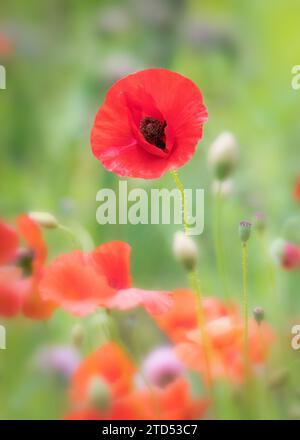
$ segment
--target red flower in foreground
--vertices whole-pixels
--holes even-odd
[[[244,376],[243,353],[243,327],[241,318],[235,306],[226,306],[221,300],[214,298],[205,298],[203,304],[206,321],[206,331],[210,342],[212,375],[216,377],[225,377],[237,382],[242,381]],[[176,352],[180,359],[190,368],[205,374],[206,366],[202,339],[197,322],[195,295],[191,291],[182,289],[174,292],[172,305],[169,311],[154,318],[159,326],[176,344]],[[270,327],[263,322],[260,327],[251,319],[249,333],[249,357],[252,365],[262,364],[266,361],[274,335]]]
[[[6,264],[11,262],[15,258],[17,251],[19,239],[16,230],[12,227],[1,220],[0,221],[0,265]]]
[[[27,283],[22,280],[21,271],[14,267],[2,267],[0,270],[0,316],[8,317],[12,317],[16,315],[20,312],[22,305],[25,291],[27,287]]]
[[[294,197],[296,201],[300,202],[300,177],[299,177],[296,182],[294,189]]]
[[[163,388],[155,388],[138,390],[134,389],[134,375],[136,371],[132,363],[121,349],[115,343],[107,343],[85,359],[75,373],[71,382],[70,396],[75,408],[65,418],[70,419],[104,419],[108,420],[119,419],[194,419],[202,416],[207,406],[207,402],[201,399],[193,399],[190,394],[188,383],[183,377],[172,382]],[[101,386],[93,387],[98,382]]]
[[[42,276],[43,268],[47,254],[47,249],[40,229],[38,225],[26,215],[21,215],[17,220],[18,231],[0,221],[0,239],[1,243],[0,258],[0,263],[2,266],[0,270],[0,315],[8,317],[16,316],[20,311],[26,316],[33,319],[46,319],[51,316],[55,306],[52,302],[42,299],[39,288],[39,284]],[[18,242],[24,240],[25,248],[20,248]]]
[[[125,310],[139,306],[144,306],[147,311],[152,314],[165,312],[172,303],[169,292],[149,291],[131,287],[130,262],[131,247],[125,242],[112,241],[98,247],[93,252],[87,253],[76,251],[57,257],[45,270],[41,285],[41,289],[44,299],[51,300],[59,304],[66,310],[76,315],[86,315],[95,311],[98,307],[115,308],[121,310]]]
[[[91,134],[91,144],[93,153],[106,169],[115,173],[120,176],[124,176],[151,179],[159,177],[169,170],[177,169],[186,163],[193,156],[197,143],[201,139],[203,123],[207,120],[207,113],[200,91],[192,81],[175,72],[160,68],[158,69],[148,69],[131,74],[115,83],[108,92],[104,102],[97,114]]]

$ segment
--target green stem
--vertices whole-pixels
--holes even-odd
[[[211,358],[211,352],[209,340],[206,329],[204,309],[203,306],[203,300],[200,285],[198,270],[194,268],[189,274],[189,282],[192,290],[194,291],[196,300],[197,308],[197,315],[200,334],[202,338],[203,342],[203,348],[206,367],[206,375],[208,382],[209,390],[212,390]],[[188,215],[186,202],[185,197],[184,188],[182,184],[176,171],[171,171],[171,174],[181,194],[182,199],[183,217],[183,223],[185,232],[188,236],[189,230]]]
[[[243,283],[243,304],[244,326],[244,355],[245,371],[248,377],[250,369],[249,360],[249,314],[248,310],[249,306],[248,295],[248,261],[247,244],[242,242],[242,261]]]
[[[228,295],[229,297],[228,286],[226,277],[226,273],[224,261],[224,252],[222,236],[221,217],[222,219],[222,199],[220,189],[218,189],[215,200],[214,228],[214,233],[215,251],[218,271],[225,294],[228,299]]]
[[[64,232],[65,232],[71,237],[74,247],[77,247],[78,245],[78,241],[76,236],[74,232],[69,228],[61,224],[59,224],[57,228]]]
[[[176,171],[174,169],[172,172],[171,170],[171,175],[173,178],[181,194],[182,204],[183,223],[185,232],[188,236],[189,232],[189,228],[188,213],[187,208],[184,191],[184,188],[182,184]]]

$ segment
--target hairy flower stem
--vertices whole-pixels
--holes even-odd
[[[242,262],[243,284],[243,304],[244,326],[244,362],[246,377],[249,377],[250,370],[249,357],[249,316],[248,310],[249,306],[248,301],[248,260],[247,243],[243,241],[242,246]]]
[[[189,282],[192,290],[194,291],[196,300],[197,308],[197,315],[199,328],[203,343],[203,348],[206,367],[206,377],[210,393],[212,394],[212,385],[211,362],[211,349],[209,340],[206,329],[205,317],[204,312],[202,295],[200,286],[199,275],[198,271],[196,268],[189,272]],[[176,171],[171,171],[171,174],[181,194],[182,202],[182,207],[183,223],[185,232],[188,236],[189,230],[188,215],[187,208],[184,191],[184,188],[180,180]]]
[[[171,170],[171,175],[175,182],[175,183],[181,194],[182,206],[182,214],[184,229],[186,234],[188,235],[189,233],[189,224],[187,206],[184,192],[184,188],[182,184],[176,171],[174,169],[172,172]]]
[[[215,197],[214,228],[214,238],[215,252],[218,271],[226,298],[229,296],[227,279],[226,276],[226,272],[224,260],[224,250],[223,246],[221,221],[222,215],[222,198],[221,193],[219,188]]]

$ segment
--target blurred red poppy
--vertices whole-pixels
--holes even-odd
[[[76,251],[57,257],[45,270],[41,284],[41,290],[44,298],[58,303],[66,310],[76,315],[84,316],[95,311],[97,307],[115,308],[121,310],[125,310],[139,306],[144,306],[147,311],[152,314],[165,312],[171,303],[170,292],[150,291],[131,288],[130,261],[131,248],[126,242],[113,241],[97,247],[93,252],[87,253]]]
[[[189,387],[186,379],[182,377],[175,380],[162,389],[154,387],[136,390],[134,378],[136,370],[127,355],[114,343],[107,343],[85,359],[75,372],[71,384],[70,394],[74,408],[65,418],[70,419],[104,419],[108,420],[119,419],[193,419],[202,417],[207,407],[207,400],[191,398]],[[102,391],[98,389],[98,398],[96,402],[91,401],[91,383],[95,378],[101,381],[105,387]]]
[[[0,244],[1,242],[0,251],[0,265],[9,263],[13,260],[16,255],[19,241],[17,233],[15,229],[11,226],[5,223],[4,221],[0,220]]]
[[[299,177],[296,182],[294,189],[294,197],[296,201],[300,202],[300,177]]]
[[[217,298],[204,298],[203,304],[206,321],[206,330],[210,343],[211,368],[213,377],[221,377],[229,379],[235,382],[241,382],[244,377],[243,346],[243,329],[242,320],[237,308],[234,304],[227,305]],[[191,369],[195,369],[205,376],[205,360],[203,342],[197,323],[196,305],[193,292],[182,289],[174,292],[172,304],[168,312],[154,318],[161,329],[165,331],[176,344],[176,352],[180,359]],[[255,321],[251,319],[249,333],[249,358],[252,366],[266,362],[274,336],[272,329],[265,323],[260,324],[259,329]]]
[[[124,176],[151,179],[159,177],[169,170],[178,169],[193,157],[197,143],[202,138],[202,128],[207,119],[207,113],[200,90],[192,81],[177,73],[161,68],[156,69],[148,69],[131,74],[115,83],[108,92],[103,104],[97,113],[91,134],[91,144],[93,153],[106,169],[115,173],[120,176]]]
[[[3,33],[0,33],[0,56],[6,56],[10,55],[13,51],[14,47],[14,42],[8,36]]]
[[[8,318],[15,316],[20,313],[23,302],[24,294],[27,288],[27,284],[22,278],[21,270],[17,268],[10,266],[0,268],[0,316]]]

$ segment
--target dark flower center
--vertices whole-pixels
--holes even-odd
[[[24,276],[28,276],[32,274],[32,268],[34,256],[34,252],[33,251],[29,249],[24,249],[22,248],[18,250],[18,253],[15,262],[17,266],[21,268]]]
[[[166,146],[165,139],[165,134],[164,132],[167,125],[165,121],[163,122],[151,117],[145,117],[140,124],[140,131],[143,135],[146,141],[160,149],[164,150]]]

